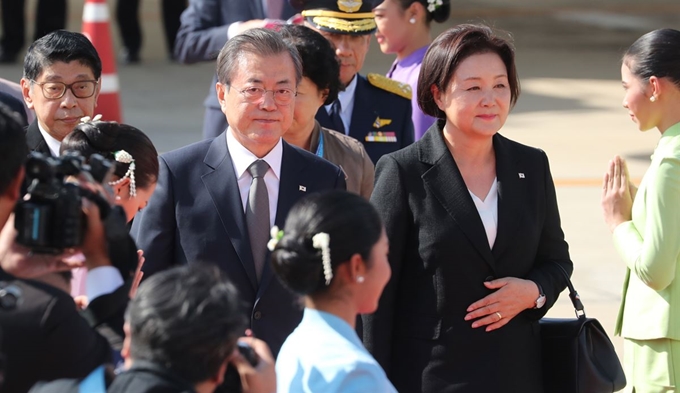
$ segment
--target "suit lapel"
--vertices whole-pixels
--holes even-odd
[[[507,143],[503,137],[496,133],[493,140],[496,159],[496,173],[498,184],[498,217],[497,234],[492,253],[496,261],[511,242],[514,237],[522,209],[521,203],[525,188],[523,182],[528,181],[519,177],[525,175],[517,165],[517,161],[512,156],[508,149]]]
[[[301,191],[300,186],[305,186],[305,178],[299,174],[304,168],[305,162],[297,151],[287,143],[283,141],[282,163],[281,168],[279,186],[279,195],[277,203],[277,211],[275,221],[275,225],[280,228],[284,227],[287,216],[293,205],[301,198],[306,195],[305,191]],[[260,295],[267,287],[273,275],[271,264],[270,252],[267,254],[267,261],[263,269],[259,292]]]
[[[432,165],[422,176],[425,185],[453,219],[490,267],[495,271],[495,263],[488,244],[485,230],[476,208],[457,166],[445,143],[441,130],[437,127],[435,132],[427,132],[419,144],[419,158],[424,163]]]
[[[225,135],[224,132],[213,140],[203,162],[214,170],[202,176],[202,181],[213,201],[220,219],[254,289],[258,288],[257,279],[245,219],[240,193],[237,180],[227,146]]]
[[[27,127],[26,132],[26,138],[28,147],[30,151],[39,152],[46,155],[51,156],[51,152],[46,142],[39,129],[37,119]]]

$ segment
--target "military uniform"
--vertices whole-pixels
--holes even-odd
[[[368,78],[356,73],[353,102],[351,117],[347,125],[347,120],[343,120],[346,134],[362,142],[369,156],[374,163],[384,154],[390,153],[410,145],[414,140],[414,132],[411,116],[411,100],[412,94],[410,86],[392,80],[377,74],[369,74]],[[358,0],[290,0],[291,5],[301,12],[307,24],[318,30],[335,34],[356,35],[368,35],[377,30],[370,2]],[[338,130],[337,122],[333,121],[327,108],[321,107],[315,117],[322,127]]]

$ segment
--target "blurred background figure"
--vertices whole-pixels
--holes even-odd
[[[379,4],[373,9],[377,27],[376,38],[382,52],[386,54],[396,54],[396,59],[387,73],[388,77],[411,86],[413,92],[412,99],[412,118],[416,140],[420,139],[427,130],[435,121],[434,117],[424,114],[418,104],[416,92],[421,63],[432,40],[432,36],[430,26],[432,21],[443,23],[449,18],[450,10],[449,0],[383,0],[374,0],[374,4]]]
[[[35,114],[26,105],[23,98],[21,87],[18,83],[2,78],[0,78],[0,92],[3,98],[0,100],[7,105],[14,111],[19,111],[19,117],[25,122],[24,127],[32,123],[35,119]],[[19,101],[22,107],[21,111],[16,105],[16,101],[11,101],[10,97]]]
[[[340,80],[346,86],[334,102],[319,109],[316,118],[322,127],[332,129],[361,141],[374,164],[383,155],[400,149],[411,144],[414,139],[411,117],[411,87],[377,74],[369,74],[365,76],[360,74],[367,56],[372,33],[376,31],[376,27],[371,4],[367,1],[339,0],[289,0],[305,19],[305,24],[320,33],[333,44],[340,62]]]
[[[241,32],[250,28],[265,27],[268,22],[265,18],[275,20],[285,20],[296,14],[286,0],[190,0],[188,7],[181,16],[181,26],[176,39],[174,55],[176,60],[181,63],[188,64],[205,61],[214,61],[227,40]],[[208,95],[204,102],[205,112],[203,127],[203,135],[204,139],[215,137],[224,131],[227,126],[227,122],[220,108],[215,88],[217,81],[216,73],[209,87]]]
[[[14,63],[25,42],[25,0],[1,0],[0,4],[2,15],[2,38],[0,41],[0,63]],[[66,0],[37,0],[37,5],[34,38],[36,40],[53,31],[65,28],[67,4]]]
[[[341,167],[346,177],[347,190],[363,196],[369,200],[373,188],[374,174],[374,166],[363,145],[355,139],[333,130],[321,127],[315,117],[319,108],[334,101],[342,85],[339,79],[339,63],[333,48],[328,40],[310,28],[298,25],[283,25],[279,31],[284,36],[284,41],[296,48],[302,60],[303,78],[297,88],[292,126],[283,135],[284,140],[324,158]]]
[[[278,393],[317,392],[371,392],[390,393],[396,391],[379,365],[363,346],[355,330],[357,315],[375,312],[382,291],[391,276],[387,257],[389,243],[378,213],[367,200],[351,193],[336,191],[317,194],[303,199],[292,208],[282,233],[276,233],[270,245],[275,246],[272,256],[273,267],[280,280],[291,290],[304,298],[305,309],[302,321],[284,342],[276,363]]]
[[[127,64],[134,64],[140,62],[140,52],[142,44],[142,31],[140,23],[139,12],[140,0],[118,0],[116,8],[117,21],[120,31],[124,48],[121,51],[122,61]],[[187,6],[187,0],[162,0],[162,14],[163,24],[169,59],[173,61],[174,57],[173,52],[175,43],[175,39],[180,26],[180,16]]]
[[[659,29],[642,36],[625,53],[620,71],[625,93],[623,104],[632,120],[637,124],[640,132],[655,128],[662,134],[652,156],[650,165],[637,189],[631,181],[626,162],[618,156],[611,160],[604,178],[602,199],[605,221],[613,235],[614,245],[627,267],[624,282],[623,297],[614,332],[624,338],[624,366],[628,383],[625,392],[665,392],[680,389],[680,304],[680,206],[680,110],[680,31],[672,29]]]

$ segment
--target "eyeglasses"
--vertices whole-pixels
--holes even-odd
[[[91,80],[79,81],[71,84],[67,84],[60,82],[45,82],[41,83],[31,80],[31,82],[41,87],[44,97],[48,99],[61,99],[69,88],[76,98],[88,98],[94,95],[98,81]]]
[[[286,88],[282,88],[269,90],[259,87],[248,87],[243,89],[237,90],[245,99],[248,103],[256,103],[263,99],[267,92],[271,92],[274,100],[277,105],[287,105],[291,103],[293,97],[297,96],[297,92]]]

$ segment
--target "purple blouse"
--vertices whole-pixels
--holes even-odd
[[[425,46],[415,51],[407,57],[400,61],[396,59],[387,74],[387,77],[410,85],[413,93],[412,98],[412,121],[414,126],[415,136],[415,140],[420,139],[430,126],[435,122],[436,118],[424,114],[418,105],[417,98],[417,88],[418,78],[422,61],[429,46]]]

